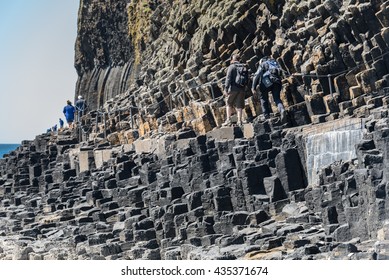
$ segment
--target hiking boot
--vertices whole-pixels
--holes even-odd
[[[269,119],[270,119],[270,115],[269,114],[265,114],[261,116],[260,119],[263,123],[265,121]]]
[[[285,110],[283,111],[282,111],[280,115],[281,115],[280,118],[280,119],[282,123],[286,123],[287,119],[287,115]]]
[[[229,119],[228,119],[221,125],[224,126],[231,126],[232,124],[231,120]]]
[[[239,126],[244,126],[242,125],[249,123],[245,120],[243,121],[238,121],[237,124]]]

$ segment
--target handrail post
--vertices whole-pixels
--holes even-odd
[[[107,113],[103,112],[104,126],[104,138],[107,138],[107,134],[106,123],[106,114]]]
[[[214,90],[212,84],[210,84],[212,97],[213,101],[215,99]]]
[[[96,116],[96,126],[95,131],[97,134],[98,130],[98,123],[99,111],[97,111]]]
[[[133,116],[132,107],[130,107],[130,124],[132,130],[133,128]]]
[[[333,99],[333,92],[331,80],[331,74],[329,74],[327,75],[328,79],[329,87],[331,96]]]
[[[82,142],[81,128],[80,124],[79,126],[77,126],[78,133],[78,137],[79,143]]]

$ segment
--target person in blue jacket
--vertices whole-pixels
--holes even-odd
[[[60,118],[59,117],[60,130],[62,130],[64,126],[64,121]]]
[[[70,129],[73,129],[73,125],[74,119],[75,110],[74,106],[73,106],[71,101],[67,100],[67,105],[64,107],[63,112],[65,116],[67,123]]]

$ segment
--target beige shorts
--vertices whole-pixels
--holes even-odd
[[[245,92],[242,88],[242,90],[233,90],[235,89],[231,90],[227,97],[226,102],[230,107],[235,107],[241,109],[243,109],[245,105]]]

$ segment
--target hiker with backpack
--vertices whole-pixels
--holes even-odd
[[[78,99],[75,104],[75,110],[76,108],[78,118],[77,121],[80,122],[82,116],[85,115],[85,112],[87,108],[87,106],[86,102],[80,94],[78,97]]]
[[[282,102],[280,98],[280,94],[282,87],[281,77],[282,75],[282,70],[278,63],[275,59],[268,57],[263,57],[259,62],[258,68],[254,76],[252,87],[252,92],[255,97],[257,93],[257,87],[259,87],[259,95],[262,109],[265,119],[269,119],[271,110],[269,103],[269,92],[271,92],[275,103],[281,116],[281,121],[284,122],[286,118],[286,113]]]
[[[221,125],[228,126],[232,125],[231,116],[234,108],[236,109],[237,115],[237,125],[241,126],[244,122],[242,118],[242,114],[245,103],[245,89],[249,79],[248,69],[247,65],[241,63],[239,54],[234,54],[231,59],[231,62],[228,68],[225,83],[225,87],[223,93],[226,98],[226,121]]]

